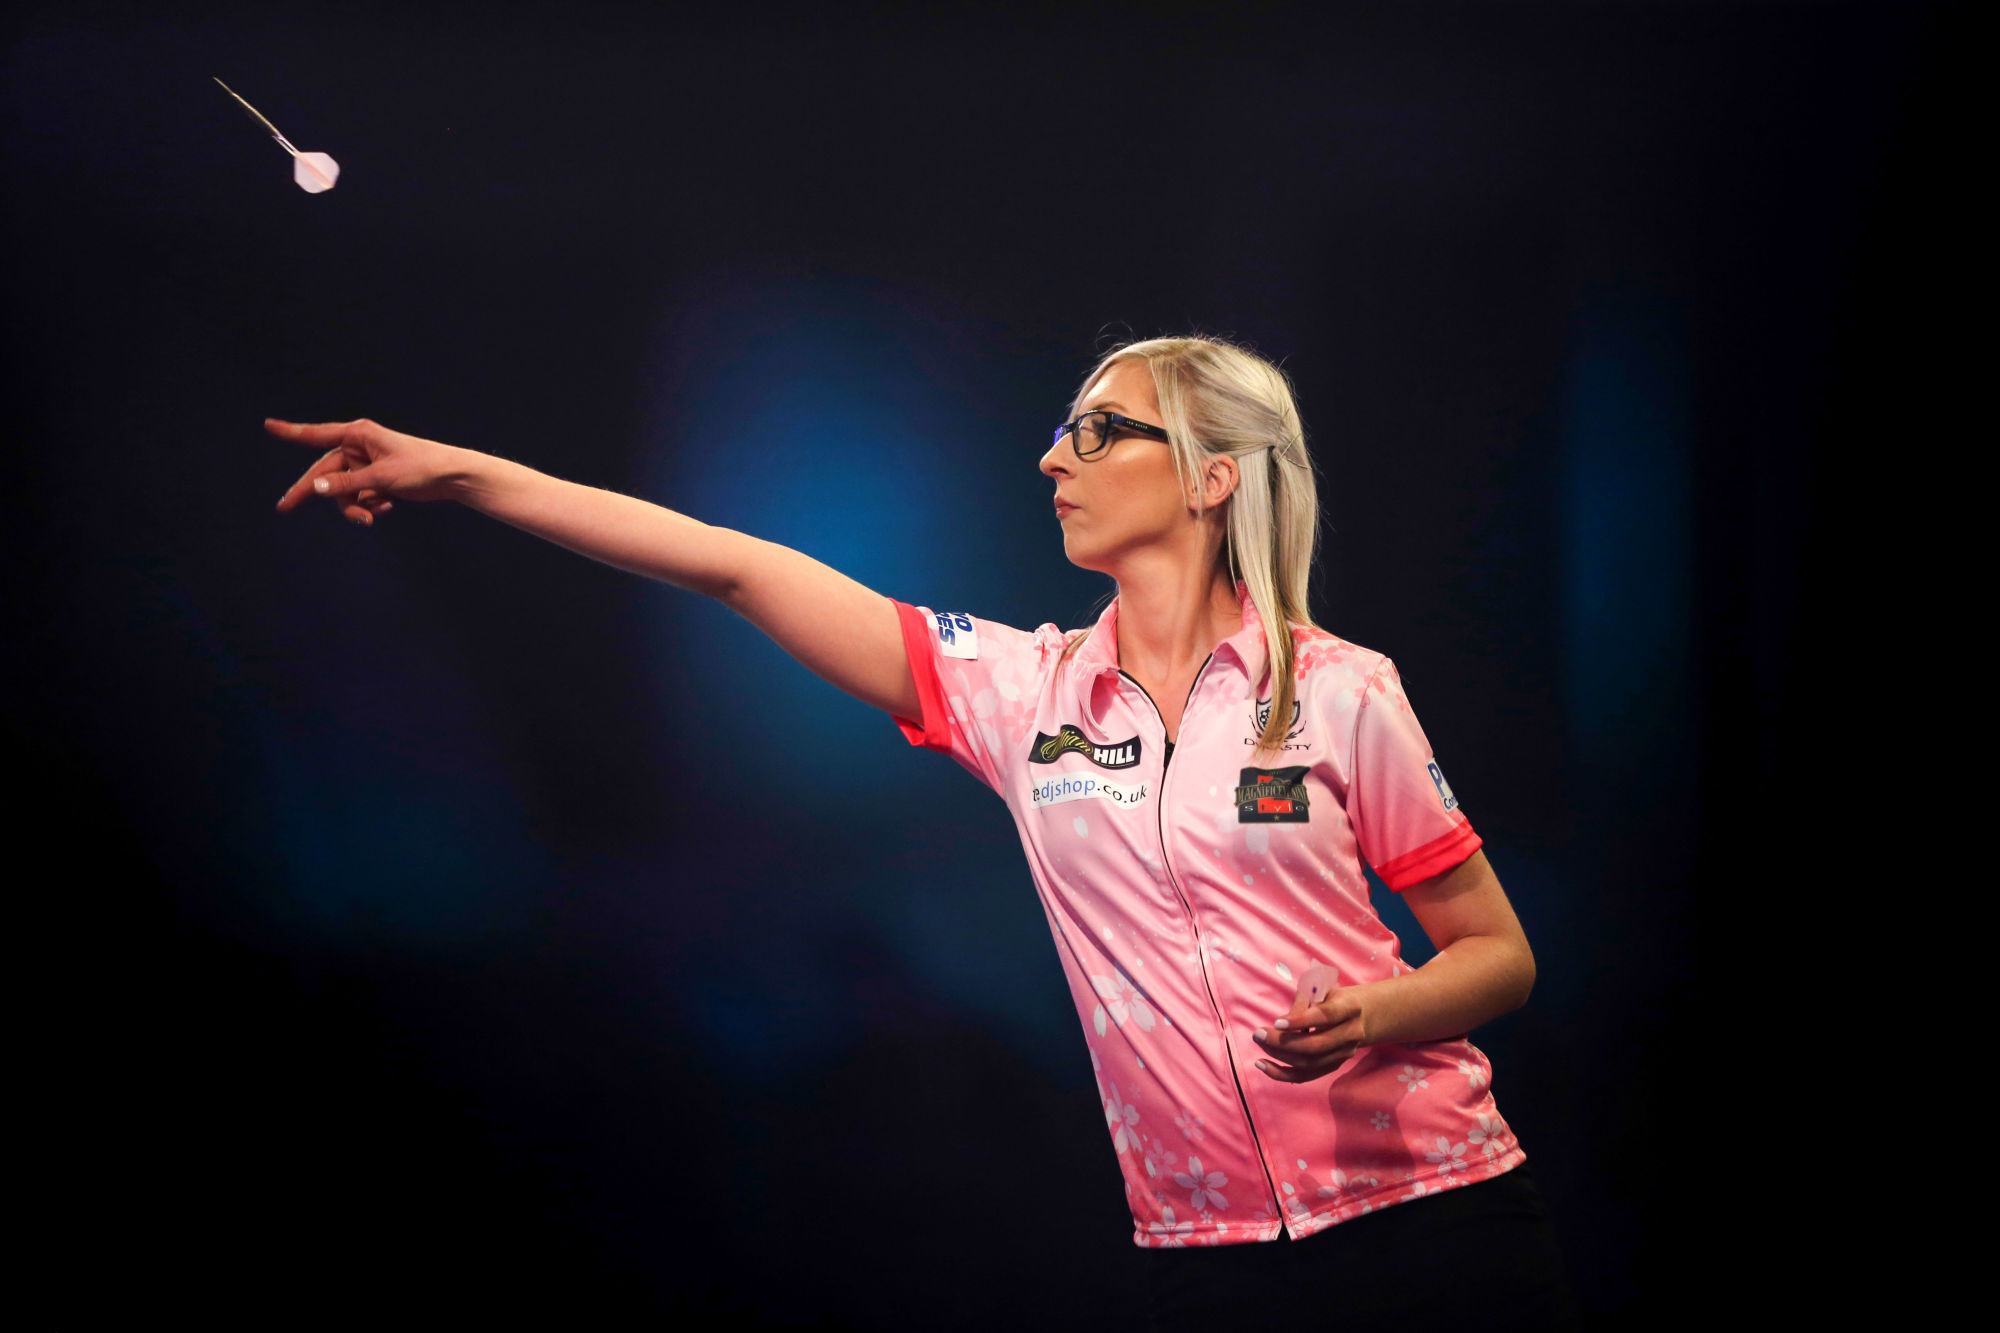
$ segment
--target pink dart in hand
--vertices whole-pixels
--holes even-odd
[[[296,183],[307,192],[318,193],[331,189],[337,180],[340,168],[332,157],[322,152],[302,152],[296,149],[272,124],[218,78],[214,78],[217,83],[294,158],[294,175]]]

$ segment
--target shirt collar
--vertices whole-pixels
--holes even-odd
[[[1250,682],[1259,682],[1264,670],[1266,644],[1263,626],[1244,580],[1237,580],[1236,589],[1241,611],[1241,626],[1238,631],[1221,641],[1213,652],[1216,657],[1232,657]],[[1098,675],[1118,672],[1117,621],[1121,598],[1114,598],[1097,620],[1084,644],[1078,649],[1074,659],[1079,679],[1088,686]]]

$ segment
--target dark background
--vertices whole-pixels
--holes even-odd
[[[1476,1033],[1599,1327],[1706,1309],[1723,1280],[1765,1271],[1765,1241],[1836,1147],[1836,1111],[1776,1095],[1823,1055],[1777,977],[1818,957],[1801,893],[1843,894],[1839,873],[1796,865],[1804,829],[1851,819],[1896,647],[1849,613],[1864,583],[1844,502],[1893,478],[1944,412],[1933,324],[1970,225],[1954,207],[1970,101],[1956,11],[1916,5],[1476,4],[942,15],[918,6],[691,9],[582,3],[543,8],[268,5],[171,16],[83,4],[16,11],[6,31],[7,732],[24,1136],[36,1280],[67,1329],[186,1311],[219,1328],[454,1320],[611,1328],[686,1314],[766,1327],[1132,1327],[1142,1267],[1068,996],[1004,806],[715,604],[599,566],[460,509],[404,505],[372,531],[271,506],[312,455],[263,435],[259,419],[376,419],[798,546],[889,595],[1024,626],[1088,624],[1109,583],[1066,564],[1037,460],[1082,374],[1111,340],[1199,329],[1244,340],[1292,374],[1325,484],[1314,612],[1336,634],[1391,655],[1538,954],[1532,1001]],[[310,197],[211,75],[344,169],[335,190]],[[1246,1303],[1254,1318],[1332,1320],[1339,1293],[1271,1292]],[[1413,963],[1432,950],[1398,898],[1375,888]]]

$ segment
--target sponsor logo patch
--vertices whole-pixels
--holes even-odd
[[[1087,774],[1050,777],[1032,785],[1030,789],[1031,809],[1082,799],[1104,799],[1122,808],[1143,804],[1151,794],[1149,782],[1130,784],[1115,783]]]
[[[1439,765],[1434,760],[1427,763],[1428,772],[1437,789],[1445,811],[1450,812],[1458,806],[1458,802],[1443,774]]]
[[[977,659],[977,641],[975,624],[965,613],[935,612],[936,629],[941,645],[941,651],[945,656],[966,659]]]
[[[1110,769],[1130,768],[1139,762],[1141,744],[1137,736],[1102,746],[1089,741],[1075,724],[1064,724],[1056,736],[1038,732],[1030,754],[1030,762],[1040,764],[1054,763],[1065,753],[1075,752],[1082,754],[1099,767]]]
[[[1266,699],[1254,701],[1251,732],[1243,741],[1246,746],[1255,747],[1270,717],[1273,701]],[[1303,728],[1301,701],[1294,698],[1286,737],[1288,742],[1302,734]],[[1310,743],[1285,743],[1281,748],[1285,750],[1307,750],[1311,748]]]
[[[1297,766],[1268,770],[1243,767],[1234,795],[1240,823],[1309,822],[1309,805],[1304,781],[1308,766]]]

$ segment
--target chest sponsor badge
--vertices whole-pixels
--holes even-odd
[[[1067,753],[1080,753],[1099,767],[1110,769],[1130,768],[1139,762],[1141,743],[1136,735],[1123,741],[1100,745],[1090,742],[1075,724],[1063,724],[1056,736],[1038,732],[1030,754],[1030,763],[1051,764]]]
[[[1053,776],[1034,783],[1029,790],[1031,809],[1083,799],[1102,799],[1120,807],[1134,807],[1142,804],[1150,797],[1150,783],[1143,781],[1129,784],[1112,782],[1086,773]]]
[[[943,655],[963,659],[977,659],[976,629],[973,620],[965,613],[935,612],[936,631],[940,641]]]
[[[1443,774],[1439,765],[1433,760],[1427,763],[1427,770],[1437,789],[1445,811],[1450,812],[1458,806],[1458,802]]]
[[[1242,767],[1235,795],[1239,823],[1309,822],[1309,805],[1304,781],[1308,766],[1296,766],[1268,770]]]

